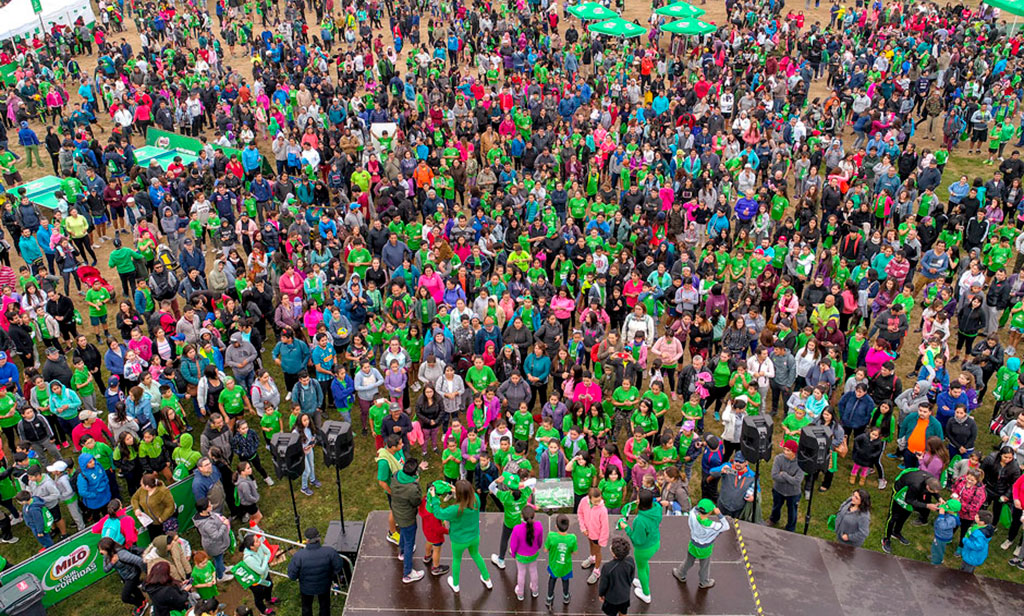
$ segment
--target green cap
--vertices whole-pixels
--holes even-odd
[[[520,485],[520,479],[518,475],[514,473],[506,471],[502,473],[503,483],[505,486],[512,490],[519,489]]]
[[[435,480],[432,484],[435,494],[439,496],[452,492],[452,486],[447,482],[443,480]]]
[[[962,504],[959,500],[955,499],[951,499],[942,504],[942,509],[949,513],[959,513],[962,508]]]
[[[705,498],[699,501],[697,505],[698,511],[705,514],[709,514],[713,512],[715,508],[715,504],[709,499]]]

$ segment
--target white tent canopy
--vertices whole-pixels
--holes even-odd
[[[38,34],[42,28],[40,19],[48,31],[53,23],[71,26],[80,16],[87,25],[95,22],[96,18],[89,0],[41,0],[43,12],[37,15],[33,12],[31,0],[13,0],[0,9],[0,40],[4,40],[19,36],[32,36]]]

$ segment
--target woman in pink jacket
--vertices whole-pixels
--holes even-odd
[[[572,393],[573,403],[580,405],[583,409],[585,414],[589,414],[590,407],[594,404],[600,404],[602,400],[602,392],[601,388],[594,380],[589,372],[584,372],[582,376],[581,382],[575,385]]]
[[[566,288],[559,289],[558,296],[552,298],[550,303],[551,309],[556,317],[562,323],[563,336],[563,340],[568,340],[571,328],[573,315],[576,305],[576,301],[569,297]]]
[[[594,584],[599,580],[602,561],[602,548],[607,545],[610,531],[608,520],[608,512],[604,504],[602,494],[599,488],[593,487],[589,490],[588,497],[580,502],[577,513],[581,533],[589,540],[590,556],[581,565],[582,569],[593,568],[591,574],[587,580],[588,584]]]
[[[515,588],[515,592],[519,602],[524,600],[526,576],[529,572],[531,594],[535,599],[538,595],[538,580],[537,561],[540,549],[544,544],[544,526],[539,522],[535,521],[535,509],[531,506],[525,506],[522,511],[522,522],[513,528],[510,539],[509,548],[517,564],[517,582]]]
[[[283,297],[290,300],[294,297],[303,297],[303,278],[300,274],[296,273],[294,266],[289,265],[279,281],[279,287]]]
[[[676,373],[679,360],[683,357],[684,350],[682,344],[677,337],[670,335],[667,330],[652,346],[648,354],[648,360],[653,371],[662,371],[662,376],[667,378],[668,388],[671,392],[671,396],[674,401],[677,397],[676,391]]]
[[[419,279],[418,286],[426,288],[435,302],[439,305],[442,304],[445,286],[443,279],[435,270],[433,266],[428,264],[424,266],[424,270]]]

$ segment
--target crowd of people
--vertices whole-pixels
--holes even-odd
[[[624,41],[594,35],[555,2],[339,2],[113,3],[102,1],[97,24],[51,25],[44,35],[5,43],[0,62],[19,64],[0,126],[0,171],[9,190],[47,153],[60,186],[46,212],[22,190],[9,194],[0,217],[0,428],[4,434],[0,542],[14,542],[10,524],[23,520],[43,549],[75,528],[100,531],[104,563],[124,580],[123,600],[140,614],[150,600],[160,615],[227,582],[232,522],[261,523],[259,481],[275,485],[262,461],[275,433],[295,431],[304,449],[303,495],[318,489],[316,452],[323,419],[342,418],[374,443],[376,477],[392,508],[388,540],[402,548],[404,582],[421,580],[412,552],[422,525],[427,569],[459,593],[462,555],[468,551],[488,589],[492,575],[479,549],[479,514],[491,504],[505,516],[496,569],[516,559],[518,599],[539,595],[537,558],[547,552],[549,606],[559,580],[567,603],[576,550],[610,616],[627,613],[631,595],[650,603],[649,561],[659,548],[662,515],[687,515],[692,541],[677,580],[699,561],[700,588],[710,588],[711,545],[734,519],[762,521],[762,491],[739,446],[745,416],[775,418],[768,524],[795,530],[800,501],[847,475],[853,491],[831,522],[838,542],[862,546],[872,529],[872,499],[889,506],[880,547],[890,553],[912,514],[923,525],[935,511],[931,562],[942,563],[951,542],[965,572],[985,563],[993,537],[1018,569],[1024,504],[1024,397],[1018,353],[1024,328],[1024,163],[1019,156],[1020,36],[992,7],[921,2],[832,3],[827,10],[770,0],[727,0],[715,33],[690,38],[659,32],[665,18],[640,16],[649,34]],[[201,139],[197,162],[138,165],[134,152],[151,126]],[[571,480],[584,551],[561,516],[547,529],[534,519],[536,481]],[[247,534],[237,568],[262,615],[274,612],[267,545]],[[167,485],[192,474],[202,552],[179,536]],[[802,429],[824,425],[832,446],[829,468],[809,478],[796,455]],[[135,529],[123,512],[129,500],[154,541],[146,552],[133,551]],[[963,153],[991,166],[978,177],[950,175]],[[80,273],[104,259],[112,280]],[[446,533],[456,556],[450,566],[439,561]],[[421,489],[424,470],[442,478]],[[320,588],[302,595],[306,613]]]

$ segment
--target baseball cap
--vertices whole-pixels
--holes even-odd
[[[699,501],[697,505],[698,511],[705,514],[709,514],[713,512],[715,508],[714,503],[710,499],[704,498]]]
[[[67,463],[62,460],[59,460],[53,464],[46,467],[47,472],[64,472],[68,469]]]

